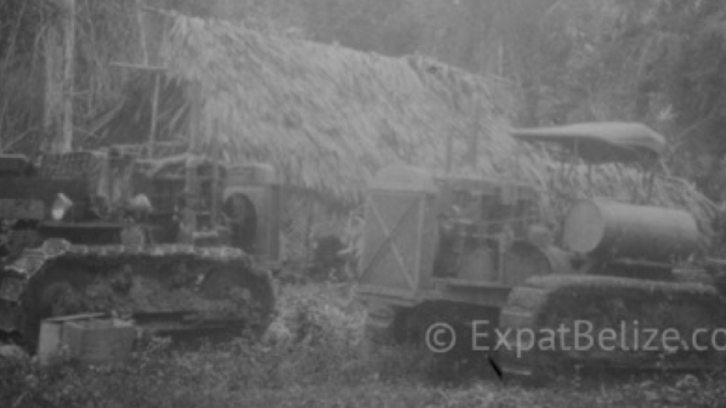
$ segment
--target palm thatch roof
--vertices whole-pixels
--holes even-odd
[[[228,161],[261,160],[281,168],[289,184],[307,188],[347,202],[356,202],[368,179],[382,166],[405,162],[444,171],[450,156],[454,173],[467,168],[464,161],[474,145],[477,151],[476,170],[462,170],[492,177],[504,177],[533,183],[549,194],[549,209],[559,213],[566,196],[642,194],[645,190],[643,178],[616,166],[606,166],[590,175],[586,184],[583,171],[555,182],[561,169],[544,151],[517,143],[508,133],[508,114],[514,106],[503,82],[495,77],[478,76],[416,56],[393,58],[300,40],[263,35],[233,23],[174,15],[162,48],[165,64],[157,120],[158,140],[191,140],[196,149],[211,149],[216,145]],[[130,84],[126,100],[106,116],[96,131],[108,142],[145,141],[149,127],[154,75],[145,73]],[[692,210],[706,228],[714,208],[689,183],[659,177],[645,202]]]
[[[481,144],[487,143],[489,151],[510,141],[495,137],[495,128],[504,127],[511,100],[499,79],[477,77],[420,57],[390,58],[338,47],[284,38],[271,38],[228,22],[175,16],[165,44],[166,73],[162,81],[158,118],[158,140],[187,137],[191,131],[198,148],[209,148],[213,142],[218,143],[228,160],[266,160],[284,169],[290,183],[310,188],[342,198],[350,198],[363,188],[368,177],[382,165],[401,161],[444,167],[447,136],[463,142],[479,122]],[[126,99],[95,132],[105,134],[104,141],[127,142],[147,138],[153,86],[152,74],[140,75],[130,86]],[[199,85],[201,112],[198,129],[190,125],[189,116],[192,92],[190,84]]]

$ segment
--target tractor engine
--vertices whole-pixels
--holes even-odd
[[[541,250],[545,250],[551,246],[551,236],[554,232],[540,222],[537,192],[530,186],[503,181],[460,179],[443,180],[440,186],[438,209],[439,241],[434,266],[434,276],[487,281],[512,284],[528,277],[545,273],[549,268]]]
[[[2,223],[0,255],[9,261],[17,257],[23,249],[39,244],[42,239],[59,238],[78,244],[110,244],[131,243],[150,244],[183,243],[201,246],[230,245],[271,260],[276,259],[279,249],[275,240],[278,217],[268,212],[278,212],[280,195],[274,170],[265,165],[223,166],[207,158],[184,155],[154,159],[143,159],[120,148],[112,148],[106,151],[83,151],[64,154],[50,154],[42,156],[38,163],[32,163],[22,155],[0,156],[0,219]]]

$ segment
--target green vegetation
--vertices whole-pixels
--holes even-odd
[[[207,345],[196,351],[173,350],[165,340],[154,340],[140,346],[132,359],[123,365],[86,367],[62,360],[43,370],[30,361],[3,362],[0,367],[4,372],[0,380],[0,407],[233,407],[248,406],[293,407],[514,407],[528,406],[561,407],[629,407],[674,405],[717,406],[726,396],[723,376],[698,378],[687,375],[661,379],[641,377],[633,381],[618,379],[599,383],[586,379],[573,379],[544,388],[527,387],[516,384],[504,384],[496,380],[468,379],[450,385],[432,375],[432,361],[425,352],[410,348],[374,348],[365,346],[362,328],[364,313],[360,307],[349,301],[346,286],[321,285],[288,289],[283,297],[279,317],[262,343],[249,343],[240,339],[221,344]]]

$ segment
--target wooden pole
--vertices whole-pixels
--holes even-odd
[[[478,141],[480,129],[480,106],[478,102],[478,97],[474,97],[473,104],[473,116],[471,129],[470,142],[470,150],[469,163],[472,170],[476,170],[478,165]]]
[[[137,21],[139,28],[140,43],[141,47],[143,62],[144,66],[149,64],[149,56],[147,43],[145,18],[144,14],[146,11],[141,8],[142,4],[142,0],[136,0],[136,11]]]
[[[73,132],[73,105],[74,87],[75,31],[75,0],[65,0],[66,10],[66,18],[64,26],[64,52],[63,97],[63,122],[62,137],[59,144],[59,152],[64,153],[72,150]]]
[[[213,124],[213,130],[214,134],[212,135],[215,139],[211,146],[212,150],[212,178],[210,207],[211,223],[212,228],[215,229],[218,225],[218,209],[222,192],[220,187],[220,169],[219,167],[221,159],[221,146],[215,141],[220,139],[218,137],[219,127],[220,129],[219,122],[216,118]]]
[[[110,62],[108,66],[122,68],[126,68],[134,70],[143,70],[153,72],[166,72],[165,68],[161,66],[157,66],[140,64],[136,64],[120,62]]]
[[[54,24],[48,27],[44,39],[45,79],[44,89],[45,95],[43,117],[43,122],[44,138],[41,150],[46,151],[55,151],[58,147],[58,141],[62,131],[62,112],[63,90],[63,48],[60,27]]]
[[[187,153],[187,161],[185,169],[185,182],[184,195],[188,211],[186,212],[188,220],[186,222],[191,231],[196,231],[196,214],[194,211],[197,207],[199,196],[198,163],[194,156],[197,152],[197,142],[201,128],[201,89],[199,84],[193,84],[190,91],[191,105],[190,119],[187,127],[189,142]]]
[[[188,88],[191,108],[187,127],[188,137],[188,144],[189,142],[188,151],[190,153],[197,153],[197,145],[202,132],[202,102],[201,83],[194,83]]]
[[[498,67],[498,74],[499,76],[503,76],[503,66],[504,50],[502,40],[501,42],[501,38],[498,43],[498,64],[497,69]]]
[[[151,119],[149,136],[148,141],[148,151],[147,153],[149,157],[154,157],[154,144],[156,141],[157,124],[158,116],[158,109],[160,86],[160,79],[161,73],[157,72],[153,72],[154,82],[154,87],[152,103]]]
[[[446,161],[445,165],[446,169],[446,173],[448,176],[451,172],[452,163],[453,145],[453,140],[451,135],[447,135],[446,146]]]

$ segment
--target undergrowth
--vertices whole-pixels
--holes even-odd
[[[281,299],[278,317],[261,341],[237,339],[225,343],[207,344],[193,351],[174,349],[166,339],[153,339],[137,346],[133,356],[121,365],[85,366],[60,358],[49,366],[42,367],[33,359],[0,359],[0,407],[244,407],[248,406],[287,407],[488,407],[551,406],[573,407],[588,406],[620,407],[629,406],[717,406],[726,399],[724,376],[707,377],[681,376],[668,379],[627,381],[606,384],[578,383],[554,384],[544,388],[528,388],[496,381],[471,380],[451,385],[433,382],[428,375],[432,363],[429,355],[417,349],[374,346],[366,342],[363,331],[364,312],[341,287],[326,285],[288,289]]]

